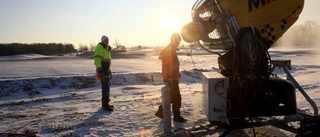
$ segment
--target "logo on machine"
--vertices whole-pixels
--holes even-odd
[[[273,1],[277,1],[275,0],[248,0],[248,5],[249,11],[250,13],[253,9],[253,5],[256,9],[260,8],[259,5],[260,7],[260,2],[262,7],[267,5],[268,4],[269,4]]]

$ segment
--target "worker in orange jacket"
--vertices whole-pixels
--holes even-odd
[[[180,113],[181,103],[181,96],[179,86],[179,80],[180,76],[179,69],[179,62],[176,51],[178,50],[178,46],[180,45],[181,39],[180,35],[177,33],[173,33],[171,37],[171,40],[168,46],[163,49],[160,53],[159,58],[161,60],[162,64],[162,76],[164,83],[168,85],[170,89],[170,97],[172,106],[172,110],[174,115],[174,121],[181,122],[186,122],[187,120],[182,117]],[[162,119],[163,118],[163,114],[162,105],[160,105],[158,111],[154,114],[158,117]]]

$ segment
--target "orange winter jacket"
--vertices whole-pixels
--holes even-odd
[[[168,46],[163,49],[160,53],[159,58],[162,62],[162,76],[163,80],[167,80],[170,79],[175,80],[179,80],[179,62],[176,51],[177,50],[175,46],[170,43]]]

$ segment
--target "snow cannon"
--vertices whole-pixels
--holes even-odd
[[[315,123],[320,123],[320,119],[317,106],[290,73],[291,65],[291,60],[272,60],[268,50],[297,20],[303,9],[304,4],[304,0],[201,0],[197,0],[192,8],[191,14],[192,21],[184,26],[181,31],[181,35],[183,40],[189,43],[196,43],[205,50],[218,55],[217,59],[218,63],[219,71],[202,72],[203,105],[207,118],[210,123],[207,127],[216,126],[211,132],[220,132],[216,130],[224,130],[227,135],[231,130],[270,125],[278,127],[297,134],[297,129],[288,126],[288,122],[295,122],[304,119],[310,122],[301,122],[299,126],[304,127],[311,123]],[[314,114],[309,114],[298,109],[296,101],[296,90],[298,89],[314,109]],[[273,74],[274,68],[282,68],[287,76],[286,80]],[[316,126],[312,126],[312,133],[319,135],[319,130],[313,130]],[[301,129],[298,134],[303,134],[310,131]],[[197,127],[188,131],[197,130]]]
[[[295,23],[303,9],[304,4],[304,0],[245,0],[247,1],[239,0],[198,0],[192,8],[192,12],[191,16],[193,21],[187,24],[182,28],[181,33],[183,40],[189,43],[200,41],[211,48],[219,47],[222,48],[228,48],[234,43],[238,33],[241,28],[249,27],[253,29],[257,29],[261,36],[264,44],[270,47]]]
[[[204,78],[203,85],[203,92],[209,92],[204,94],[208,99],[204,100],[204,106],[210,106],[206,108],[209,116],[209,121],[225,121],[231,118],[238,117],[264,116],[292,115],[296,114],[296,98],[294,90],[294,85],[289,81],[271,77],[272,69],[271,71],[272,63],[268,50],[273,44],[280,37],[295,23],[303,9],[304,0],[283,0],[279,1],[259,0],[247,0],[246,2],[237,0],[197,0],[192,8],[192,17],[193,21],[185,25],[181,31],[182,38],[187,42],[197,42],[199,46],[208,51],[223,49],[224,54],[219,54],[218,63],[221,75],[203,73]],[[221,86],[220,80],[224,81],[222,85],[224,90],[217,92],[217,88]]]

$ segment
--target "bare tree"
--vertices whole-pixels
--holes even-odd
[[[91,43],[89,46],[89,51],[94,51],[96,47],[96,44],[95,43]]]
[[[83,45],[80,43],[79,47],[79,51],[82,52],[86,52],[90,49],[86,46],[88,45]]]
[[[112,44],[117,48],[115,49],[119,50],[119,47],[122,46],[119,40],[118,39],[114,39],[114,43]]]

